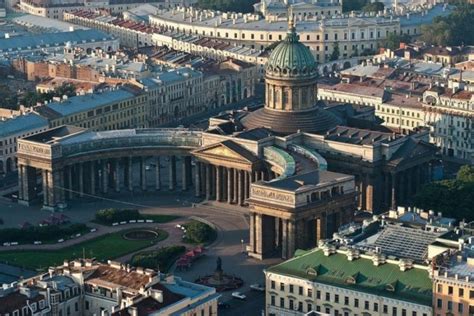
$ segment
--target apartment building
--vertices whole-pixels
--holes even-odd
[[[16,111],[4,109],[0,109],[0,173],[7,173],[17,170],[16,162],[17,140],[20,138],[32,135],[45,130],[48,128],[48,120],[37,114],[38,113],[30,112],[26,113],[21,111]]]
[[[389,259],[384,254],[378,253],[365,254],[355,249],[337,249],[335,245],[321,244],[319,248],[306,251],[297,251],[294,258],[265,270],[266,284],[266,315],[304,315],[313,311],[334,315],[383,315],[424,316],[432,315],[431,299],[432,301],[431,284],[427,267],[415,264],[411,260],[401,259]]]
[[[49,268],[48,272],[19,282],[5,285],[0,291],[0,316],[78,316],[111,315],[121,316],[130,315],[206,315],[215,315],[217,311],[217,300],[220,296],[215,289],[185,281],[171,275],[166,277],[158,272],[149,269],[137,268],[110,261],[106,264],[87,259],[66,262],[61,266]]]

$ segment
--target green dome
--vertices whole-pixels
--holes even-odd
[[[300,42],[293,26],[291,26],[286,38],[280,43],[276,47],[272,52],[267,62],[266,69],[267,74],[271,75],[291,77],[303,77],[317,74],[317,65],[313,56],[308,47]]]

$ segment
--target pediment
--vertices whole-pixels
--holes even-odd
[[[252,164],[260,160],[250,151],[236,143],[232,141],[228,140],[223,142],[215,144],[210,145],[193,151],[193,155],[206,159],[211,159],[219,161],[233,161],[246,164]]]

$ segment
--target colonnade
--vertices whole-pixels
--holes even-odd
[[[206,200],[214,200],[220,202],[226,202],[230,204],[244,205],[246,200],[250,195],[250,183],[262,180],[269,180],[269,178],[274,176],[271,172],[261,171],[249,171],[240,169],[214,165],[204,162],[196,161],[195,168],[195,197],[205,197]]]
[[[165,160],[163,156],[122,157],[80,162],[51,170],[41,168],[39,174],[36,168],[20,164],[19,201],[28,204],[36,198],[37,194],[36,186],[37,176],[41,174],[43,197],[43,207],[46,209],[65,208],[67,200],[79,197],[92,196],[100,194],[107,194],[111,191],[118,193],[123,189],[132,192],[138,188],[142,191],[154,190],[158,191],[164,188],[162,176],[163,170],[162,166],[167,164],[168,172],[167,186],[169,190],[180,189],[186,191],[192,184],[192,156],[180,156],[181,180],[177,179],[177,156],[171,155]],[[147,171],[153,171],[153,187],[149,187]],[[138,162],[138,177],[134,177],[134,167]],[[148,167],[146,163],[152,161]]]
[[[356,184],[358,192],[358,208],[362,210],[375,211],[385,210],[390,208],[395,209],[400,205],[406,205],[412,202],[411,198],[420,190],[422,185],[429,181],[430,177],[430,165],[427,163],[404,169],[401,171],[388,171],[375,175],[367,173],[356,175]]]

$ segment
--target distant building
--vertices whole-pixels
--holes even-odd
[[[8,35],[4,38],[0,38],[0,54],[9,58],[41,52],[62,52],[65,47],[73,44],[84,49],[101,49],[105,51],[116,51],[119,47],[119,41],[110,35],[100,31],[91,29],[85,30],[74,30],[67,32],[48,33],[25,35],[14,37]]]
[[[170,276],[166,277],[158,272],[149,269],[135,268],[114,262],[104,264],[89,260],[78,260],[70,262],[65,262],[63,266],[49,268],[48,272],[13,284],[4,286],[0,291],[0,315],[5,316],[11,315],[22,316],[62,315],[79,316],[106,315],[122,316],[143,315],[203,315],[208,316],[217,314],[217,300],[220,295],[216,293],[215,289],[185,281],[177,277]]]
[[[44,118],[36,113],[24,113],[17,111],[11,111],[4,109],[1,110],[0,133],[0,173],[7,173],[17,169],[16,159],[17,145],[17,140],[20,138],[32,135],[45,130],[48,128],[48,121]]]

